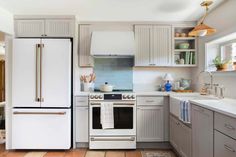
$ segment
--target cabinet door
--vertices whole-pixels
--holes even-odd
[[[40,40],[38,39],[14,39],[13,42],[12,66],[12,106],[15,107],[40,107],[40,103],[35,100],[39,97],[37,97],[36,72],[37,65],[36,64],[36,53],[40,51],[39,50],[35,45],[40,44]]]
[[[88,126],[89,128],[88,123],[89,123],[88,118],[88,107],[76,107],[76,117],[75,121],[76,125],[76,142],[88,142],[88,137],[89,131]]]
[[[136,25],[135,28],[135,43],[136,47],[135,60],[135,66],[149,66],[150,64],[150,63],[151,41],[150,37],[152,26],[150,25]]]
[[[41,104],[42,107],[70,107],[71,105],[71,41],[68,39],[43,39],[42,42],[44,45],[42,52],[42,97],[44,100]]]
[[[179,150],[182,157],[191,157],[191,128],[188,127],[182,123],[180,123],[180,131],[181,135],[180,144]]]
[[[236,155],[236,140],[229,137],[215,130],[214,135],[214,157],[235,157]]]
[[[152,107],[154,106],[148,107],[144,106],[146,107],[138,107],[137,112],[137,141],[140,142],[154,142],[163,141],[164,139],[164,133],[163,135],[164,130],[163,111],[163,107],[158,106]]]
[[[193,157],[213,157],[213,112],[209,110],[193,105],[192,106],[192,112],[191,110],[192,116],[192,149]]]
[[[75,24],[74,25],[74,20],[64,19],[60,20],[62,19],[57,20],[59,19],[53,19],[51,20],[45,20],[45,34],[50,37],[73,37],[74,32],[74,28]]]
[[[179,125],[180,125],[179,121],[177,120],[172,116],[170,116],[170,142],[174,148],[178,151],[179,151],[180,138],[181,138],[180,136],[181,132],[180,134],[180,129]]]
[[[83,67],[83,66],[86,67],[93,66],[93,58],[90,54],[91,38],[92,32],[90,27],[92,26],[88,25],[80,25],[79,34],[79,65]]]
[[[156,66],[167,66],[171,64],[171,26],[153,26],[153,28],[151,32],[151,47],[150,60],[151,64],[155,65]]]
[[[16,37],[40,37],[44,35],[45,34],[44,27],[44,20],[16,20],[15,23],[15,33]]]

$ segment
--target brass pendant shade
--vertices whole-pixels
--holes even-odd
[[[213,28],[208,26],[203,23],[202,23],[198,25],[190,32],[189,31],[189,36],[205,36],[210,35],[216,32],[216,29]]]
[[[205,1],[201,3],[201,6],[206,8],[206,12],[200,23],[201,24],[199,24],[196,26],[195,27],[190,33],[189,31],[189,36],[205,36],[210,35],[216,32],[216,29],[213,28],[208,26],[205,24],[204,25],[204,21],[207,15],[208,9],[209,11],[209,7],[213,2],[211,1]]]

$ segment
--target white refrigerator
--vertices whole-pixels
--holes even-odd
[[[72,51],[71,39],[35,39],[14,39],[13,43],[12,66],[12,149],[69,149],[71,146],[71,95],[72,87],[71,83],[72,77],[71,75],[72,71],[71,59]]]

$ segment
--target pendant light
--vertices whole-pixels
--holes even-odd
[[[201,19],[199,24],[190,32],[189,31],[189,36],[205,36],[210,35],[216,32],[216,29],[213,28],[208,26],[205,24],[204,25],[204,21],[208,13],[209,7],[213,2],[211,1],[205,1],[200,4],[202,5],[200,6],[205,7],[206,11],[206,12],[202,19]]]

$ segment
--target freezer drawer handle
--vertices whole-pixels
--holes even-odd
[[[22,114],[22,115],[26,114],[27,115],[64,115],[67,113],[65,112],[19,112],[15,111],[17,112],[13,112],[13,114],[18,115]]]

